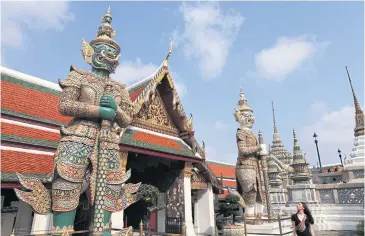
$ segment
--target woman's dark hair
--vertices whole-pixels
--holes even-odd
[[[307,216],[310,224],[314,224],[314,219],[311,213],[311,212],[308,207],[307,204],[306,204],[302,202],[300,202],[302,205],[304,209],[303,212],[304,210],[304,212]]]

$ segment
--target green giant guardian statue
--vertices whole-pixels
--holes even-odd
[[[121,165],[121,154],[118,144],[120,132],[131,123],[133,106],[125,85],[114,81],[110,79],[110,74],[114,72],[119,63],[120,46],[113,39],[115,32],[111,26],[112,18],[109,7],[107,12],[102,18],[102,23],[97,32],[97,37],[89,43],[82,39],[82,53],[85,61],[93,67],[91,72],[78,69],[71,66],[71,70],[66,80],[58,82],[63,90],[59,99],[59,110],[62,115],[74,117],[67,127],[61,127],[61,133],[62,137],[55,154],[51,194],[44,186],[40,180],[23,176],[18,174],[19,179],[24,188],[33,191],[27,192],[15,189],[18,198],[31,205],[35,212],[41,214],[48,214],[53,213],[53,225],[52,234],[67,234],[72,233],[76,211],[81,193],[86,192],[90,203],[93,207],[93,218],[90,229],[92,235],[110,235],[110,217],[112,212],[121,211],[138,200],[136,193],[140,184],[124,184],[130,176],[130,171],[125,172]]]

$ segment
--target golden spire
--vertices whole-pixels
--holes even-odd
[[[164,66],[167,66],[168,64],[168,58],[171,56],[172,52],[172,39],[170,39],[170,44],[168,54],[167,54],[163,63]]]
[[[354,101],[355,109],[356,112],[360,112],[358,111],[362,112],[360,104],[355,93],[352,83],[347,67],[346,65],[345,69],[346,67],[346,71],[348,76],[349,81],[353,96]]]
[[[273,121],[274,129],[274,133],[277,133],[278,132],[276,124],[276,120],[275,115],[274,104],[272,100],[272,107]]]
[[[166,60],[168,60],[169,56],[170,57],[172,53],[172,39],[170,39],[170,44],[169,51],[165,59]]]
[[[355,126],[354,133],[355,137],[357,137],[361,135],[364,135],[364,114],[361,108],[361,106],[355,93],[352,83],[351,78],[348,71],[347,66],[345,66],[348,78],[352,92],[354,101],[355,111]]]

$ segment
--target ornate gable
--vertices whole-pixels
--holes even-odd
[[[194,190],[202,189],[206,189],[208,188],[208,184],[207,183],[201,175],[197,172],[193,170],[191,176],[191,189],[196,189]]]
[[[155,131],[165,133],[171,135],[178,136],[179,130],[175,127],[170,118],[168,114],[164,104],[157,90],[156,91],[149,100],[149,102],[144,103],[139,111],[135,117],[133,123],[135,126]]]

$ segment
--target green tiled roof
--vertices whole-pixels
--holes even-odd
[[[3,172],[1,172],[1,181],[18,181],[18,179],[15,173]],[[21,174],[25,176],[26,177],[32,177],[36,178],[41,179],[41,180],[47,176],[47,174],[27,174],[23,173]]]

